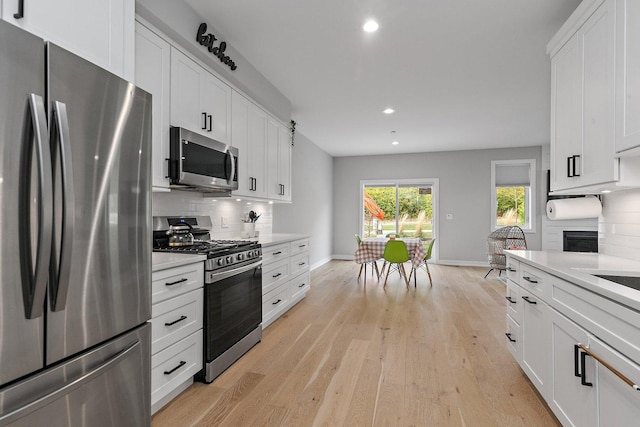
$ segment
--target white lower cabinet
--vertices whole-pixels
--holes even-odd
[[[203,368],[203,344],[204,262],[199,262],[152,272],[152,341],[151,346],[152,362],[151,385],[152,393],[151,397],[152,413],[156,412],[169,402],[193,382],[193,376]]]
[[[522,368],[559,420],[565,426],[597,426],[602,427],[636,425],[640,417],[640,389],[632,387],[640,383],[640,313],[563,279],[551,275],[533,266],[520,261],[520,269],[522,274],[507,282],[507,325],[508,347]],[[523,304],[519,308],[510,300],[516,300],[516,295]],[[531,281],[523,281],[523,276],[529,277]],[[520,316],[521,310],[521,323],[514,320]]]
[[[597,426],[596,401],[596,394],[593,387],[581,385],[582,374],[587,378],[593,378],[594,370],[592,364],[587,364],[586,368],[580,359],[582,353],[578,345],[582,343],[587,345],[589,341],[588,332],[554,310],[551,310],[552,322],[552,372],[553,380],[552,395],[548,401],[551,408],[560,421],[565,425],[586,426]]]
[[[263,330],[288,310],[305,297],[306,293],[310,288],[309,246],[310,242],[308,238],[302,238],[283,243],[263,247],[263,271],[262,275],[263,281],[263,320],[262,324]]]

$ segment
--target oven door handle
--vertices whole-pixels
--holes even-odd
[[[211,284],[225,279],[251,270],[256,268],[260,268],[262,264],[262,260],[227,271],[216,273],[210,273],[209,279],[207,284]]]

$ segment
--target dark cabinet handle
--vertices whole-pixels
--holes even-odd
[[[574,177],[578,177],[581,176],[580,172],[577,166],[580,164],[578,163],[577,162],[578,159],[578,162],[581,156],[579,155],[574,155],[573,157],[572,155],[573,171],[573,175]]]
[[[165,376],[166,375],[170,375],[171,374],[183,366],[188,362],[185,361],[180,361],[179,365],[168,371],[164,371]]]
[[[505,297],[507,301],[508,301],[512,304],[516,304],[517,302],[518,301],[514,300],[509,296]]]
[[[276,273],[278,274],[271,276],[274,278],[276,278],[282,275],[281,273]]]
[[[278,300],[272,303],[272,305],[276,305],[280,303],[281,302],[283,301],[280,299],[278,299]]]
[[[303,262],[298,264],[300,266],[306,265],[305,264],[307,263]]]
[[[207,131],[210,132],[212,131],[212,115],[207,115],[208,119],[208,127]]]
[[[582,368],[580,378],[581,376],[581,385],[589,387],[593,387],[593,385],[591,382],[587,382],[586,377],[586,364],[585,366],[586,360],[586,356],[588,356],[587,352],[582,352],[581,355],[581,362]]]
[[[278,255],[283,253],[280,251],[276,252],[274,252],[273,255]]]
[[[523,276],[523,279],[528,282],[531,283],[535,284],[539,282],[536,280],[531,279],[531,277],[525,276]]]
[[[14,18],[17,19],[22,19],[24,16],[24,0],[19,0],[18,3],[18,12],[13,15]]]
[[[203,123],[202,130],[207,130],[207,113],[205,112],[202,113],[203,119]]]
[[[306,284],[307,283],[303,283],[299,285],[299,288],[301,288],[305,286]]]
[[[568,156],[570,157],[567,157],[567,176],[568,178],[573,177],[572,168],[572,156]]]
[[[299,245],[299,248],[303,248],[307,246],[304,244],[303,245]]]
[[[516,340],[512,338],[511,333],[505,333],[505,335],[509,340],[511,342],[516,342]]]
[[[179,319],[178,319],[172,322],[167,322],[166,321],[165,326],[171,326],[187,319],[187,316],[182,315]]]
[[[506,271],[507,270],[509,272],[516,272],[517,270],[510,267],[507,267]]]
[[[524,296],[521,298],[530,304],[537,304],[537,302],[535,301],[530,300],[528,296]]]
[[[164,284],[167,286],[172,286],[180,283],[185,282],[189,279],[186,278],[183,278],[174,282],[168,282]]]
[[[580,357],[580,348],[578,344],[574,344],[574,376],[577,377],[581,377],[580,368],[579,355]]]

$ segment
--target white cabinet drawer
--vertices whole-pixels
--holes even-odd
[[[522,322],[522,307],[525,302],[521,298],[521,294],[520,287],[511,281],[507,281],[506,295],[507,305],[507,313],[513,320],[519,324],[523,323]]]
[[[198,289],[160,303],[152,305],[152,355],[188,336],[203,327],[203,288]]]
[[[152,303],[154,304],[204,286],[204,261],[184,266],[163,270],[157,271],[152,274]]]
[[[297,302],[304,297],[306,293],[310,288],[310,274],[308,271],[305,273],[300,275],[291,281],[289,285],[291,295],[291,299],[293,303]]]
[[[275,245],[273,246],[263,247],[262,252],[263,265],[267,265],[277,261],[281,259],[285,259],[289,257],[289,242],[284,244]]]
[[[290,274],[292,278],[299,274],[305,271],[309,270],[309,257],[308,253],[304,253],[291,258],[290,263]]]
[[[520,263],[520,281],[518,282],[522,288],[545,301],[549,301],[551,296],[551,286],[552,276],[536,268],[523,263]]]
[[[285,310],[288,308],[290,297],[290,291],[289,287],[285,285],[286,286],[281,286],[268,293],[263,296],[263,329],[266,327]]]
[[[290,248],[291,256],[295,256],[297,254],[305,252],[308,252],[309,248],[310,240],[308,239],[299,239],[301,240],[297,240],[290,243]]]
[[[151,383],[152,395],[151,400],[152,406],[176,387],[192,377],[196,373],[202,369],[203,340],[202,329],[187,337],[175,344],[158,353],[151,358]]]
[[[521,327],[511,316],[507,315],[506,327],[507,331],[505,334],[508,347],[510,351],[516,360],[521,363],[522,359],[521,344],[520,342],[521,338]]]
[[[278,262],[264,266],[262,270],[262,289],[263,295],[289,280],[289,259],[283,259]]]
[[[520,265],[519,261],[507,257],[506,266],[506,270],[507,278],[516,283],[519,283],[519,275]]]

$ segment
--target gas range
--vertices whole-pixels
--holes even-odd
[[[211,221],[209,217],[154,217],[154,231],[153,252],[169,252],[206,255],[205,271],[209,272],[226,270],[252,263],[261,260],[261,246],[257,241],[241,240],[211,240],[209,230],[211,226]],[[165,234],[170,225],[188,224],[192,227],[191,232],[194,237],[194,244],[185,246],[169,246],[169,237]]]

